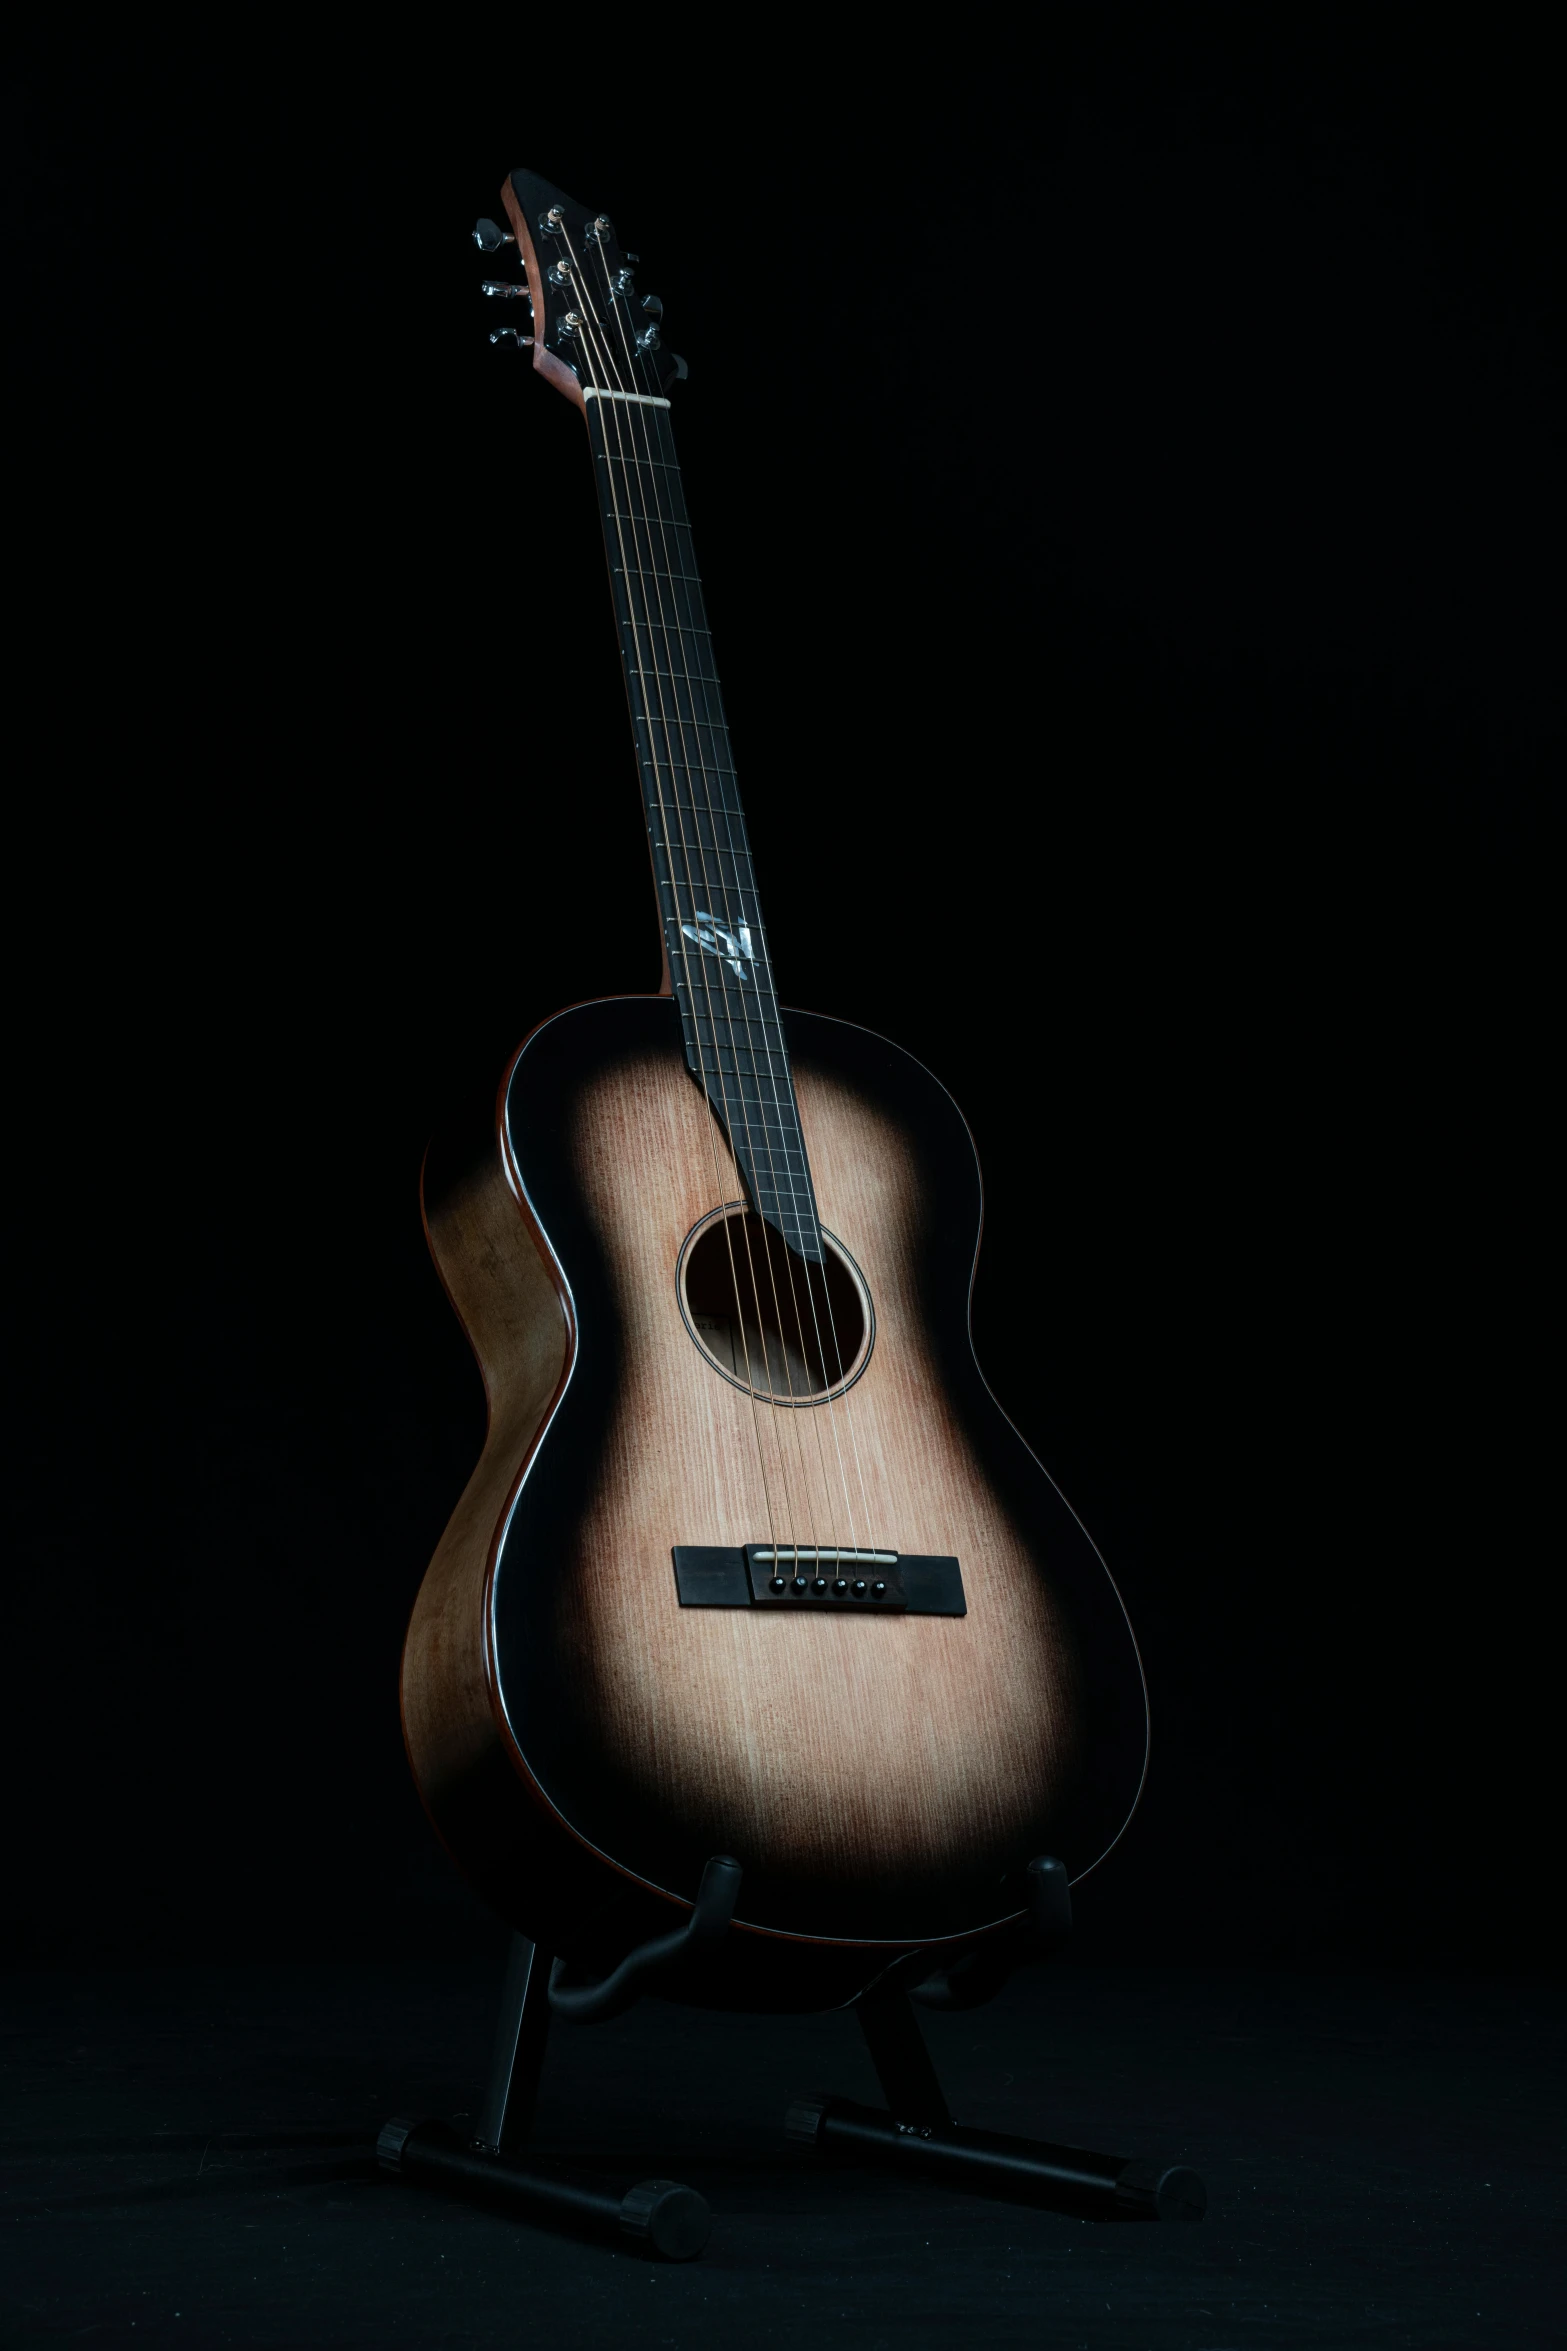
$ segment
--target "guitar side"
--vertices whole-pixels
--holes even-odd
[[[494,1707],[485,1636],[485,1591],[496,1535],[568,1370],[573,1346],[570,1314],[539,1241],[507,1179],[492,1098],[432,1138],[421,1172],[421,1210],[432,1259],[481,1371],[488,1413],[484,1447],[420,1585],[404,1646],[401,1677],[402,1725],[410,1766],[428,1816],[451,1856],[494,1910],[520,1925],[519,1905],[533,1920],[533,1931],[559,1912],[548,1892],[563,1875],[570,1906],[571,1845],[529,1796],[513,1765]]]

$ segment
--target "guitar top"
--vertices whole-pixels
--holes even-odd
[[[972,1141],[951,1096],[909,1055],[854,1025],[780,1007],[674,441],[670,399],[685,372],[610,220],[520,171],[476,240],[519,267],[486,285],[543,375],[583,411],[598,495],[664,947],[664,991],[575,1007],[541,1024],[518,1051],[495,1098],[431,1144],[424,1175],[425,1223],[439,1270],[478,1355],[491,1410],[485,1450],[422,1585],[405,1649],[402,1708],[411,1764],[432,1819],[462,1868],[501,1915],[575,1966],[603,1969],[688,1915],[710,1855],[740,1864],[732,1963],[709,1996],[732,2004],[809,2008],[852,1996],[902,1953],[952,1954],[1017,1919],[1030,1858],[1049,1852],[1079,1878],[1114,1844],[1138,1798],[1148,1747],[1143,1677],[1123,1608],[1094,1545],[985,1386],[968,1334],[982,1200]]]

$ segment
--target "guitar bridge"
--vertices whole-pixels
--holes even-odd
[[[672,1553],[679,1601],[683,1607],[760,1607],[805,1613],[966,1615],[966,1604],[958,1559],[952,1556],[901,1554],[893,1550],[862,1547],[755,1543],[739,1548],[675,1546]]]

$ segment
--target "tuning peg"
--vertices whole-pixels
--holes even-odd
[[[480,218],[471,233],[476,246],[483,252],[497,252],[502,246],[515,243],[515,239],[511,233],[501,229],[497,223],[488,218]]]
[[[531,335],[523,334],[519,329],[507,327],[491,332],[488,339],[491,345],[499,345],[507,339],[513,339],[520,350],[532,347],[534,339]]]
[[[482,282],[480,290],[484,296],[505,299],[525,299],[532,303],[528,285],[502,281],[487,280]]]
[[[642,310],[654,318],[661,320],[664,312],[664,306],[661,298],[654,294],[648,294],[642,298],[641,305]]]

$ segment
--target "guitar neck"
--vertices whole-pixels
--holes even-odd
[[[589,392],[585,404],[666,948],[689,1067],[724,1128],[754,1208],[800,1257],[822,1260],[819,1226],[682,485],[666,400]]]

